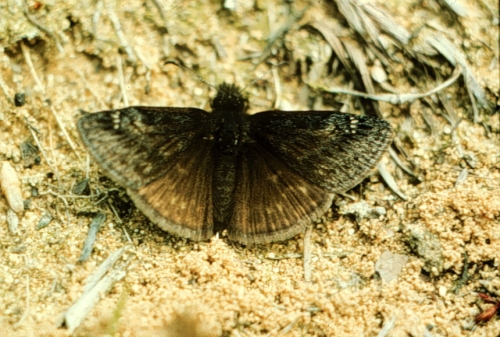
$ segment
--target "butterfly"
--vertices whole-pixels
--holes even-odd
[[[303,231],[305,227],[323,215],[331,205],[334,194],[348,190],[362,181],[376,165],[392,140],[393,134],[390,123],[380,118],[329,111],[266,111],[250,115],[246,113],[248,102],[236,85],[224,83],[217,87],[218,93],[211,103],[212,113],[196,108],[135,106],[83,115],[76,123],[81,139],[94,159],[109,177],[125,188],[137,207],[153,222],[167,232],[196,241],[205,240],[226,229],[228,238],[245,245],[286,240]]]

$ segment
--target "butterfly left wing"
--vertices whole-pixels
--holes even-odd
[[[372,116],[361,116],[331,111],[266,111],[249,116],[250,126],[249,137],[265,148],[279,160],[285,163],[293,170],[298,173],[308,181],[332,192],[336,193],[345,191],[359,184],[374,168],[389,145],[392,141],[392,128],[387,121]]]
[[[238,178],[233,216],[228,228],[229,237],[245,244],[277,241],[286,239],[302,231],[306,225],[314,221],[328,209],[335,193],[344,191],[355,186],[373,169],[392,140],[392,131],[388,122],[374,117],[359,116],[331,111],[268,111],[249,116],[249,128],[239,163]]]

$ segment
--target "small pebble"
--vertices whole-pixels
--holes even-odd
[[[445,297],[447,293],[447,291],[446,287],[442,286],[440,286],[438,290],[439,296],[441,297]]]
[[[10,208],[7,211],[7,223],[11,234],[15,235],[18,233],[18,229],[19,219],[16,213]]]
[[[11,209],[17,213],[20,213],[24,211],[24,204],[21,189],[21,185],[17,173],[14,169],[9,162],[4,162],[1,169],[0,174],[0,183],[2,191],[6,198]]]
[[[20,107],[24,105],[25,105],[26,101],[26,97],[25,93],[16,93],[14,97],[14,102],[16,107]]]
[[[387,76],[384,69],[383,69],[381,65],[374,65],[371,70],[371,76],[373,80],[379,83],[382,83],[387,81]]]

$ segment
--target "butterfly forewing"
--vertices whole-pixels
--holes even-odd
[[[99,112],[83,116],[78,122],[78,129],[83,141],[95,159],[108,175],[122,185],[137,189],[163,176],[175,163],[176,157],[187,152],[186,150],[194,145],[199,146],[204,142],[208,127],[207,121],[210,114],[202,110],[190,108],[131,107],[123,109]]]
[[[154,222],[167,231],[196,240],[204,240],[213,235],[212,205],[211,204],[213,163],[211,153],[213,147],[210,135],[210,114],[200,109],[188,108],[133,107],[118,110],[106,111],[86,115],[79,120],[78,129],[83,141],[97,162],[109,176],[122,185],[128,188],[128,192],[138,207]]]
[[[392,140],[392,131],[389,123],[376,117],[360,116],[329,111],[267,111],[250,116],[251,126],[250,135],[254,140],[306,180],[331,192],[343,192],[355,186],[373,169]]]

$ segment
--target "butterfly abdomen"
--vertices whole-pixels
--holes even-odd
[[[217,157],[214,163],[212,192],[213,214],[214,220],[214,232],[220,232],[226,228],[229,220],[232,215],[234,208],[234,202],[233,204],[236,182],[236,158],[238,157],[225,155],[226,156],[217,156]]]
[[[244,124],[248,122],[244,113],[244,99],[239,99],[226,101],[224,95],[223,98],[215,101],[212,106],[215,119],[213,130],[214,147],[213,151],[214,165],[213,173],[212,196],[214,223],[214,232],[220,232],[227,227],[234,211],[234,200],[237,181],[236,172],[237,162],[243,143],[242,137],[244,129],[249,128]],[[223,87],[219,90],[229,90],[230,92],[237,89],[236,87]],[[237,91],[231,94],[241,97]]]

